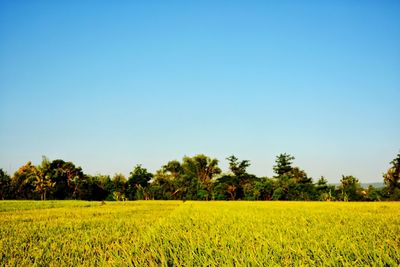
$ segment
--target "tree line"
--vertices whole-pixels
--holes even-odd
[[[295,158],[291,155],[285,153],[277,156],[273,167],[274,177],[258,177],[247,172],[250,162],[246,160],[240,160],[233,155],[227,158],[229,165],[229,172],[223,174],[218,165],[219,161],[202,154],[191,157],[184,156],[182,161],[171,160],[154,173],[137,164],[126,178],[123,174],[115,174],[112,178],[108,175],[89,175],[84,173],[81,167],[77,167],[71,162],[66,162],[60,159],[51,161],[44,156],[38,167],[29,162],[18,169],[12,177],[0,168],[0,199],[55,199],[60,200],[69,199],[92,200],[146,200],[150,199],[165,200],[310,200],[333,201],[365,201],[400,200],[400,154],[391,162],[391,166],[383,176],[384,188],[377,188],[371,185],[364,189],[356,177],[349,175],[343,175],[339,185],[330,185],[324,177],[320,177],[316,182],[303,170],[292,164]]]

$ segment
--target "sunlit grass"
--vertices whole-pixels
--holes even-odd
[[[400,262],[400,203],[382,202],[378,203],[270,202],[197,202],[161,201],[111,202],[57,201],[46,202],[24,201],[0,201],[0,265],[20,266],[33,265],[73,266],[82,265],[86,266],[91,265],[146,266],[150,265],[219,266],[233,265],[240,266],[278,266],[282,265],[311,266],[319,265],[342,266],[368,265],[381,266],[398,266]]]

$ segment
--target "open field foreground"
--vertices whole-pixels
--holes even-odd
[[[105,265],[128,266],[150,266],[154,265],[175,266],[282,266],[313,266],[317,265],[336,266],[359,266],[363,265],[384,266],[398,266],[400,262],[400,203],[386,202],[367,203],[319,202],[207,202],[153,201],[116,202],[52,201],[0,201],[0,266],[48,265],[53,266],[100,266]]]

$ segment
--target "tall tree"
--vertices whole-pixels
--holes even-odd
[[[250,162],[248,160],[244,160],[240,161],[236,156],[232,155],[227,158],[229,165],[229,169],[230,173],[223,176],[217,179],[216,183],[215,192],[217,199],[228,199],[232,200],[239,199],[245,199],[250,200],[256,198],[255,193],[255,182],[257,178],[253,175],[247,173],[247,169],[250,165]]]
[[[150,194],[153,199],[163,199],[165,200],[178,199],[178,198],[177,194],[180,193],[176,191],[175,183],[174,179],[178,176],[175,176],[175,178],[169,173],[165,170],[165,165],[164,167],[157,171],[156,172],[152,180],[149,190]]]
[[[71,162],[66,162],[60,159],[56,159],[58,160],[53,160],[50,164],[50,170],[51,182],[55,183],[54,187],[52,191],[52,197],[55,199],[65,199],[78,198],[79,183],[81,184],[80,180],[84,179],[84,174],[81,167],[77,167]]]
[[[344,176],[343,174],[339,188],[341,200],[348,201],[346,200],[352,201],[361,200],[362,196],[361,191],[361,185],[358,179],[353,176]]]
[[[289,192],[288,198],[291,200],[311,200],[315,198],[316,197],[316,193],[312,178],[308,177],[308,176],[305,171],[297,167],[293,167],[290,171],[284,174],[288,176],[290,180],[288,194]]]
[[[35,199],[39,197],[35,191],[35,186],[34,182],[36,181],[37,173],[38,172],[35,166],[29,161],[24,165],[19,168],[15,173],[11,181],[12,187],[15,193],[15,197],[18,199]]]
[[[334,200],[334,196],[333,195],[335,191],[335,186],[333,185],[328,185],[328,182],[326,178],[322,176],[321,176],[319,180],[317,181],[315,186],[317,194],[317,196],[316,196],[318,200],[329,201]]]
[[[163,172],[168,175],[169,175],[171,179],[175,179],[180,175],[182,175],[183,171],[183,170],[182,166],[180,162],[176,160],[171,160],[173,161],[169,161],[166,165],[163,166]]]
[[[385,187],[385,191],[386,189],[387,193],[391,199],[400,199],[400,153],[399,153],[396,158],[391,161],[391,165],[387,172],[383,175],[384,179]]]
[[[133,171],[130,172],[130,176],[128,177],[127,186],[127,197],[132,200],[135,199],[148,199],[149,197],[146,191],[147,187],[148,187],[149,183],[153,176],[153,174],[149,173],[146,168],[144,168],[139,164],[134,167]]]
[[[98,197],[95,197],[101,200],[107,199],[111,200],[112,199],[113,185],[112,181],[109,175],[105,175],[100,174],[96,175],[95,179],[97,182],[99,189]]]
[[[50,162],[47,157],[43,156],[41,164],[36,168],[36,173],[35,180],[33,183],[35,187],[35,191],[39,193],[41,197],[41,200],[46,200],[47,193],[54,187],[55,183],[51,181],[51,170],[50,166],[51,166]]]
[[[75,187],[74,198],[84,200],[105,200],[111,192],[109,189],[111,181],[109,176],[99,175],[95,176],[89,175],[84,175],[81,179],[74,181],[76,182]]]
[[[0,200],[9,199],[10,199],[13,197],[11,184],[11,177],[5,172],[0,167]]]
[[[114,175],[112,180],[114,189],[113,192],[114,201],[115,200],[125,200],[126,185],[126,181],[127,181],[124,175],[120,173],[118,173]]]
[[[212,193],[213,179],[214,176],[221,173],[221,170],[218,166],[218,160],[210,158],[202,154],[200,154],[193,157],[184,157],[183,160],[182,167],[184,175],[186,182],[186,187],[187,193],[190,199],[210,199]]]
[[[221,173],[221,169],[218,166],[218,159],[212,159],[202,154],[200,154],[193,157],[184,157],[183,159],[182,168],[186,174],[192,174],[196,176],[202,183],[206,183],[210,182],[214,175]]]
[[[247,169],[250,165],[250,161],[249,160],[245,160],[239,161],[239,159],[233,155],[227,158],[227,159],[229,163],[229,168],[230,170],[235,176],[239,177],[243,176],[247,174]]]
[[[273,167],[273,169],[276,174],[275,178],[277,187],[274,189],[273,199],[278,200],[308,200],[315,199],[317,194],[313,183],[311,178],[307,175],[305,171],[300,169],[299,167],[293,167],[292,165],[295,158],[288,154],[284,153],[277,156],[275,161],[276,163]]]
[[[288,172],[292,170],[292,164],[295,157],[294,157],[289,154],[284,153],[277,156],[275,161],[276,163],[273,167],[273,169],[277,176],[281,176]]]
[[[216,196],[214,197],[218,200],[235,200],[239,198],[237,197],[240,197],[242,193],[240,186],[240,182],[238,177],[233,175],[222,175],[224,176],[218,178],[216,182],[216,184],[214,190]]]
[[[247,168],[251,165],[249,160],[243,160],[239,161],[239,159],[233,155],[227,158],[229,164],[229,169],[231,173],[236,179],[238,182],[238,186],[235,186],[236,192],[236,198],[241,199],[251,200],[255,199],[255,182],[257,179],[257,177],[247,172]]]

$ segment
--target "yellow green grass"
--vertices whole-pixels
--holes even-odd
[[[55,201],[0,201],[0,266],[102,266],[106,265],[121,266],[282,266],[398,266],[400,262],[400,203],[386,202],[367,203],[311,202],[201,202],[157,201],[113,202]]]

